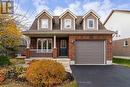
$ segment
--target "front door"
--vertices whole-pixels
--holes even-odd
[[[65,39],[61,39],[60,42],[60,48],[59,52],[60,50],[59,54],[60,52],[60,57],[64,57],[67,56],[67,40]]]

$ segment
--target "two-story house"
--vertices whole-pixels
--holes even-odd
[[[109,29],[114,31],[118,31],[117,33],[119,34],[115,36],[113,42],[113,56],[117,56],[118,58],[120,55],[121,59],[122,57],[126,58],[124,57],[130,57],[130,44],[129,46],[130,42],[130,10],[115,10],[111,11],[111,12],[108,17],[104,23],[104,26]]]
[[[45,10],[36,16],[36,17],[34,21],[29,30],[23,32],[23,34],[29,37],[27,46],[26,54],[27,58],[39,57],[46,58],[65,59],[69,59],[75,63],[76,64],[108,64],[112,63],[112,36],[113,32],[106,29],[102,23],[101,24],[100,18],[97,14],[97,13],[92,10],[88,11],[85,15],[81,16],[77,16],[70,11],[71,10],[66,10],[64,13],[59,16],[53,16],[47,11]]]

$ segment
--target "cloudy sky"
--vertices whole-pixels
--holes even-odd
[[[96,11],[101,17],[101,21],[104,22],[104,21],[111,11],[111,10],[116,9],[126,10],[130,10],[130,0],[15,0],[15,13],[20,13],[18,14],[26,15],[26,17],[28,20],[28,25],[30,25],[33,21],[34,20],[36,15],[44,9],[46,9],[53,15],[59,15],[67,9],[70,9],[74,14],[79,15],[84,15],[88,10],[92,9]]]

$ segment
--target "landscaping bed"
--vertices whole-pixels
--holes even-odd
[[[73,77],[71,73],[65,71],[64,67],[59,63],[55,61],[49,60],[36,60],[32,61],[28,67],[20,66],[22,65],[16,64],[11,62],[9,65],[1,66],[0,69],[0,87],[33,87],[31,86],[36,87],[77,87],[76,82],[75,82]],[[14,62],[14,59],[13,60]]]
[[[26,82],[20,82],[8,79],[4,81],[0,86],[1,87],[33,87],[31,86]]]
[[[12,76],[8,75],[10,76],[4,75],[6,76],[2,82],[0,82],[0,87],[45,87],[43,86],[38,86],[34,85],[25,79],[25,75],[24,77],[22,74],[18,76],[16,76],[16,72],[15,74],[12,70],[9,69],[13,67],[11,66],[7,66],[9,67],[0,67],[0,70],[6,70],[4,69],[8,70],[6,72],[8,71],[9,72],[7,73],[12,72]],[[72,81],[68,80],[67,80],[60,84],[53,87],[77,87],[77,83],[74,81],[73,77],[69,76],[68,79],[72,78]],[[20,69],[19,67],[19,72],[21,72]]]

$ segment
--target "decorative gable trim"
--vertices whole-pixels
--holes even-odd
[[[98,31],[98,22],[100,18],[100,17],[94,10],[90,10],[82,17],[83,19],[83,30],[87,30],[85,29],[85,25],[86,27],[85,20],[86,22],[85,17],[91,14],[93,16],[97,19],[97,21],[96,26],[97,24],[96,28]]]
[[[48,11],[44,9],[43,11],[39,13],[36,17],[37,18],[43,14],[44,13],[46,13],[49,18],[53,18],[53,17]]]
[[[37,21],[37,30],[39,30],[40,29],[39,24],[39,18],[38,17],[45,13],[46,13],[49,18],[51,19],[51,23],[50,30],[52,30],[52,21],[53,17],[48,11],[44,9],[43,11],[39,13],[36,17]]]
[[[94,10],[90,10],[83,16],[83,20],[87,15],[91,14],[95,17],[99,19],[100,17]]]
[[[70,13],[71,14],[73,18],[77,18],[78,17],[74,14],[72,14],[74,13],[69,10],[66,10],[64,13],[59,16],[59,18],[62,18],[66,13]]]
[[[69,15],[73,18],[74,22],[73,24],[74,26],[74,31],[75,29],[75,19],[78,17],[74,14],[72,14],[74,13],[69,10],[66,10],[64,13],[59,16],[60,22],[61,22],[60,27],[61,30],[63,30],[62,27],[64,27],[62,22],[62,18],[65,14],[69,13]]]

